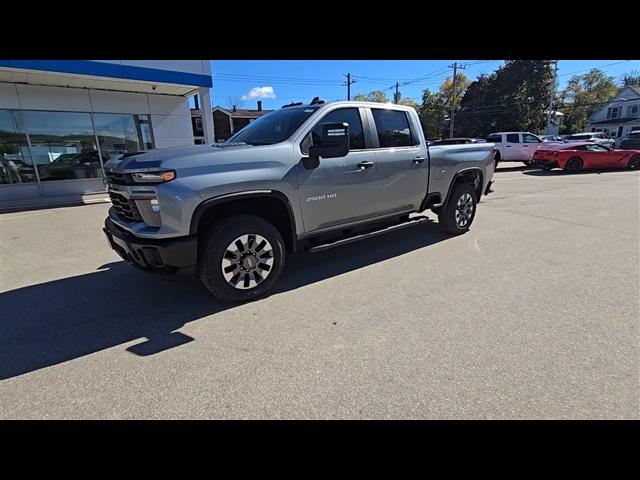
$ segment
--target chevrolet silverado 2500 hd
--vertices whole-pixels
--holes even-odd
[[[494,163],[493,145],[487,143],[428,147],[415,109],[400,105],[342,101],[326,103],[315,99],[311,104],[294,104],[268,114],[244,127],[225,143],[129,153],[104,164],[112,204],[103,229],[112,248],[128,263],[148,272],[173,272],[194,267],[204,285],[220,300],[234,302],[250,300],[270,292],[283,270],[286,253],[301,249],[322,250],[422,222],[426,217],[409,215],[429,209],[437,213],[442,230],[452,234],[466,233],[475,218],[477,201],[491,191]]]

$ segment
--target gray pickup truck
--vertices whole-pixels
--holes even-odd
[[[481,195],[491,192],[495,152],[491,143],[428,147],[415,109],[401,105],[341,101],[326,103],[315,99],[309,104],[291,104],[268,114],[244,127],[225,143],[129,153],[104,165],[112,204],[104,229],[110,245],[128,263],[147,272],[196,272],[205,286],[218,298],[227,302],[245,301],[268,294],[283,271],[286,253],[301,250],[318,251],[423,222],[427,217],[409,215],[429,209],[437,213],[442,230],[451,234],[465,233],[472,224]]]

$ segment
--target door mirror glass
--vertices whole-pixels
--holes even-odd
[[[322,133],[320,145],[313,145],[309,147],[309,157],[314,157],[333,158],[346,156],[349,152],[350,147],[349,132],[349,124],[344,121],[339,123],[328,123],[322,124]]]

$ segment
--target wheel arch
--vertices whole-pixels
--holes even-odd
[[[296,224],[292,206],[287,196],[281,192],[273,190],[256,190],[231,193],[205,200],[198,205],[195,210],[190,222],[190,234],[195,235],[204,228],[216,221],[237,214],[249,214],[257,216],[270,222],[279,230],[285,243],[286,250],[292,252],[296,251],[297,241]]]
[[[484,173],[480,167],[470,167],[459,171],[455,174],[448,188],[447,194],[443,203],[446,204],[448,201],[454,186],[457,183],[464,183],[471,184],[476,192],[476,201],[480,200],[482,194],[484,182]]]

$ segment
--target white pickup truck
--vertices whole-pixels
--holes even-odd
[[[533,165],[532,157],[534,152],[543,146],[543,140],[539,137],[529,132],[499,132],[493,133],[486,137],[486,142],[494,143],[497,150],[496,158],[496,162],[507,161],[513,161],[522,162],[529,166]]]

